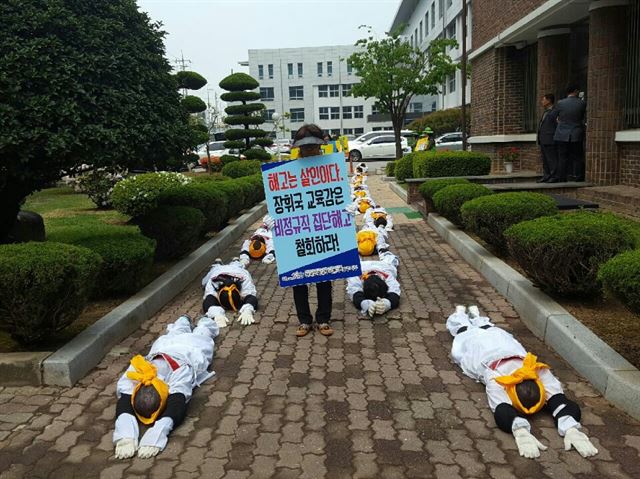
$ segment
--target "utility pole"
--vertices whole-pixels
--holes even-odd
[[[192,63],[191,60],[185,59],[184,56],[182,49],[181,52],[181,58],[176,58],[173,63],[177,66],[180,71],[185,71],[187,65]],[[183,97],[187,97],[187,89],[183,87]]]
[[[462,145],[463,151],[467,151],[467,113],[466,100],[467,78],[467,0],[463,0],[462,17],[462,65],[461,69],[462,91],[462,103],[461,107],[462,119]]]

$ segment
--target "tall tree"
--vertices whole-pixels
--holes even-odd
[[[417,95],[434,95],[440,93],[440,87],[449,75],[454,74],[459,65],[453,62],[447,52],[448,48],[457,47],[457,42],[452,39],[440,39],[432,41],[427,49],[423,51],[413,46],[400,36],[402,28],[390,33],[382,39],[374,39],[371,27],[366,27],[369,35],[354,44],[360,48],[348,58],[361,80],[352,87],[351,94],[356,97],[375,98],[381,112],[390,114],[396,142],[396,158],[402,158],[401,133],[407,109],[413,97]]]
[[[0,177],[0,242],[6,239],[24,198],[84,164],[100,167],[128,167],[144,163],[161,168],[169,161],[181,157],[186,148],[190,134],[185,110],[181,107],[175,79],[170,74],[171,68],[164,54],[164,31],[145,14],[139,11],[134,0],[56,0],[41,1],[3,0],[0,5]]]

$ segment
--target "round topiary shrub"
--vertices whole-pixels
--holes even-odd
[[[263,162],[270,161],[272,159],[271,154],[263,149],[259,148],[249,148],[242,153],[246,158],[248,160],[259,160]],[[252,143],[256,141],[258,140],[253,140]]]
[[[0,245],[0,324],[7,328],[13,338],[24,344],[41,343],[76,320],[86,304],[102,261],[98,254],[88,249],[71,245],[52,242],[31,242],[19,244]]]
[[[425,201],[426,207],[428,212],[435,209],[433,202],[433,196],[435,193],[448,186],[458,184],[470,184],[470,182],[463,178],[444,178],[446,179],[432,180],[428,180],[419,187],[419,191]]]
[[[196,72],[190,71],[180,71],[175,74],[176,80],[178,84],[178,88],[183,89],[198,90],[203,87],[207,84],[207,80],[201,75]]]
[[[222,162],[223,167],[231,163],[235,162],[240,161],[240,157],[233,155],[222,155],[220,158],[221,164]]]
[[[483,196],[493,195],[493,191],[479,184],[468,183],[470,184],[454,184],[443,188],[436,192],[432,197],[434,206],[437,211],[458,226],[462,226],[462,219],[460,209],[465,202]]]
[[[143,215],[155,208],[158,204],[158,199],[161,193],[170,189],[188,184],[192,181],[190,178],[180,173],[166,172],[159,172],[155,173],[148,173],[132,176],[121,181],[115,185],[111,197],[114,208],[121,213],[134,217]]]
[[[242,160],[240,161],[232,162],[226,165],[222,169],[222,174],[229,177],[234,178],[238,178],[252,175],[261,173],[261,167],[262,163],[258,160]]]
[[[184,109],[190,113],[198,113],[206,110],[206,104],[201,98],[192,95],[188,95],[180,101]]]
[[[602,265],[598,273],[598,279],[603,285],[606,292],[616,297],[630,309],[636,313],[640,313],[640,250],[633,250],[617,255]]]
[[[540,288],[548,292],[563,295],[592,295],[600,292],[600,284],[597,280],[597,274],[601,265],[616,255],[633,247],[633,235],[612,215],[589,212],[580,212],[539,218],[517,224],[506,230],[504,234],[511,255]]]
[[[395,161],[388,161],[385,168],[385,172],[386,176],[391,177],[393,177],[395,174]]]
[[[396,180],[403,183],[406,179],[413,178],[413,165],[414,153],[410,153],[395,161],[395,174]]]
[[[465,227],[476,234],[486,242],[501,250],[506,250],[506,241],[504,237],[504,231],[511,226],[521,222],[534,219],[539,217],[557,214],[558,210],[555,202],[551,197],[539,193],[517,192],[490,195],[474,199],[465,203],[461,209],[462,219]]]
[[[139,226],[144,235],[155,240],[157,245],[156,250],[156,258],[161,259],[167,259],[178,258],[190,252],[196,245],[205,221],[205,217],[199,209],[183,206],[161,206],[139,218]]]

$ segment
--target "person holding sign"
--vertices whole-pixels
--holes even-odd
[[[398,259],[392,252],[384,252],[379,255],[380,261],[362,261],[362,276],[347,278],[346,294],[364,318],[372,318],[376,315],[382,315],[390,310],[398,307],[400,299],[400,285],[397,279],[397,273]]]

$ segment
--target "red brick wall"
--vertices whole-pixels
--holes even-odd
[[[640,187],[640,143],[619,143],[620,169],[620,183],[627,186]]]
[[[496,128],[495,116],[496,114],[496,63],[497,51],[492,49],[479,57],[473,60],[472,64],[471,89],[471,130],[474,136],[485,136],[495,134]]]
[[[514,165],[513,172],[524,171],[533,171],[538,173],[542,173],[542,166],[538,144],[531,142],[516,142],[514,143],[506,143],[472,144],[472,150],[485,153],[491,157],[492,161],[491,174],[501,174],[505,173],[504,165],[499,153],[501,149],[505,148],[516,147],[520,152],[519,160]]]
[[[498,34],[546,2],[548,0],[483,0],[483,1],[471,1],[472,15],[472,48],[479,48]]]
[[[557,102],[564,96],[564,90],[569,81],[569,53],[570,35],[566,34],[540,38],[538,41],[538,70],[537,85],[539,98],[548,93],[554,93]],[[541,117],[543,113],[543,107],[539,104],[538,116]]]

